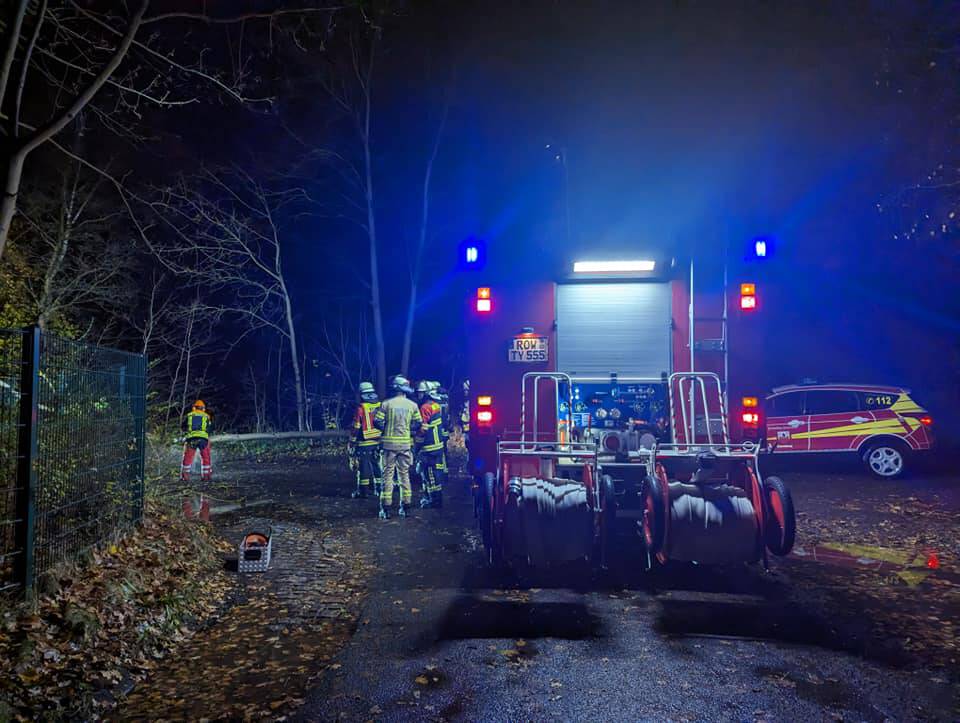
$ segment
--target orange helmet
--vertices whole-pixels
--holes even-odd
[[[205,411],[205,404],[203,400],[197,399],[193,404],[193,409],[200,411]]]

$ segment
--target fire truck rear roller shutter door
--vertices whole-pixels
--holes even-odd
[[[650,282],[618,283],[563,284],[557,287],[557,338],[558,370],[577,376],[606,376],[614,372],[622,376],[659,377],[661,373],[670,371],[670,311],[671,297],[669,284]]]

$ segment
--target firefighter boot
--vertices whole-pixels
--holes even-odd
[[[385,507],[381,503],[378,516],[380,520],[385,520],[389,519],[389,513]]]
[[[369,485],[362,485],[358,484],[357,488],[351,493],[351,499],[366,499],[368,496],[368,489]]]
[[[433,493],[431,492],[424,492],[421,498],[420,503],[420,507],[423,509],[429,508],[434,506]]]
[[[403,518],[407,517],[407,512],[405,503],[401,503],[398,509],[398,517]]]

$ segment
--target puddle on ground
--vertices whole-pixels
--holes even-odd
[[[815,675],[804,675],[789,671],[761,666],[755,668],[755,674],[775,685],[793,688],[796,692],[797,696],[813,703],[823,709],[841,709],[855,711],[868,719],[883,720],[884,716],[867,702],[863,701],[857,693],[840,680],[830,679],[821,679]]]
[[[582,603],[550,602],[528,602],[505,600],[487,600],[465,595],[455,599],[441,620],[436,633],[437,640],[510,638],[519,639],[555,638],[573,640],[581,640],[606,636],[603,621]]]
[[[906,654],[893,643],[881,645],[868,641],[868,636],[854,631],[831,628],[822,618],[798,606],[777,602],[753,604],[741,602],[721,602],[705,600],[683,600],[669,599],[662,601],[661,609],[655,625],[659,633],[676,636],[717,636],[769,641],[820,647],[854,654],[894,666],[903,666],[908,660]]]

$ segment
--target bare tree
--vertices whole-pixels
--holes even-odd
[[[325,368],[330,370],[343,390],[355,393],[361,382],[368,378],[370,373],[376,371],[376,363],[372,354],[367,331],[368,323],[364,314],[352,315],[342,308],[335,316],[336,324],[324,322],[322,329],[322,337],[318,340],[319,358]]]
[[[233,316],[245,321],[249,331],[266,328],[275,332],[287,343],[297,405],[297,430],[303,432],[305,425],[305,400],[299,346],[292,299],[284,272],[283,250],[287,244],[283,237],[282,222],[294,211],[287,207],[309,199],[301,188],[266,186],[238,167],[219,171],[204,170],[197,177],[182,180],[176,185],[165,189],[150,205],[162,227],[169,231],[168,240],[151,244],[161,262],[181,278],[205,289],[197,303],[201,309],[217,318]]]
[[[373,87],[375,63],[377,59],[381,28],[364,15],[363,20],[348,37],[339,53],[332,53],[333,60],[317,78],[321,86],[338,110],[349,120],[357,146],[357,153],[344,153],[323,149],[314,149],[311,155],[337,166],[348,189],[345,199],[352,212],[349,216],[356,219],[366,237],[368,252],[368,287],[374,337],[376,365],[375,369],[377,390],[383,395],[386,387],[386,354],[381,295],[379,260],[379,241],[376,208],[376,189],[373,160]],[[355,191],[358,201],[352,196],[351,191]]]
[[[423,256],[426,244],[429,222],[431,180],[433,176],[433,171],[446,123],[449,110],[449,97],[444,102],[439,123],[425,164],[421,200],[421,214],[418,234],[412,258],[409,300],[403,342],[401,362],[401,374],[408,375],[409,364],[418,297],[418,292]]]
[[[21,212],[11,238],[23,259],[39,273],[34,283],[26,283],[26,298],[38,326],[45,329],[54,318],[68,324],[93,316],[99,317],[102,326],[112,318],[121,315],[136,290],[129,273],[134,263],[134,251],[122,233],[126,216],[104,203],[101,186],[103,179],[89,173],[77,162],[60,167],[58,181],[52,184],[46,179],[26,187],[21,203]]]
[[[310,3],[298,8],[279,8],[221,16],[205,11],[168,11],[149,14],[150,0],[133,3],[103,3],[95,9],[76,0],[13,0],[1,21],[4,35],[0,65],[0,118],[3,194],[0,198],[0,255],[2,259],[15,214],[26,162],[30,154],[65,130],[83,110],[88,109],[111,131],[129,132],[122,119],[141,116],[141,106],[170,107],[198,102],[200,85],[242,103],[270,103],[270,97],[258,97],[248,92],[253,82],[251,64],[243,58],[233,64],[232,72],[209,68],[205,60],[211,47],[204,45],[185,49],[183,23],[230,27],[257,21],[267,25],[271,37],[275,24],[282,19],[317,12],[331,21],[331,8]],[[107,100],[102,97],[106,88],[111,91]],[[94,98],[103,103],[103,108],[93,103]]]

